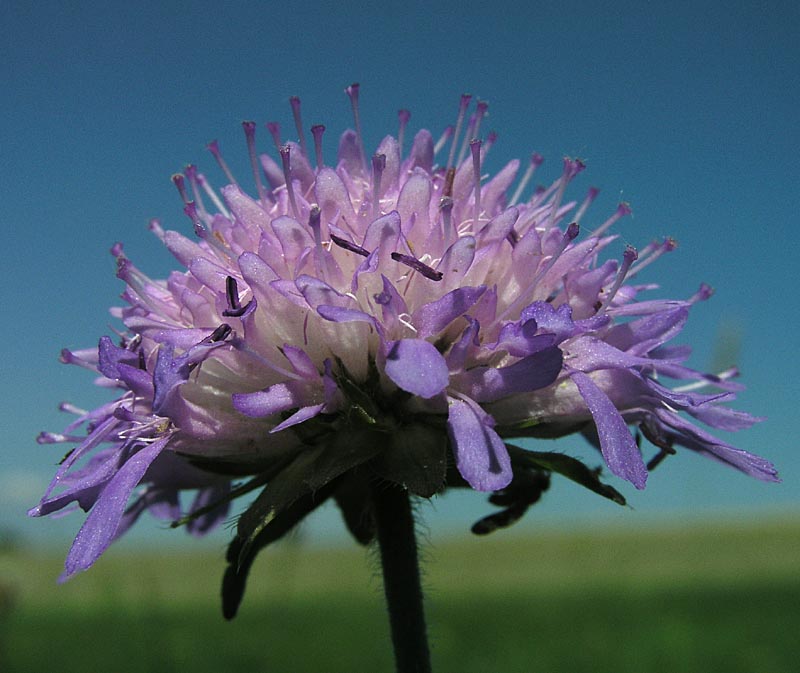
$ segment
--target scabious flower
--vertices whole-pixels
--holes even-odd
[[[358,86],[348,87],[357,130],[342,134],[335,164],[322,155],[323,126],[312,126],[313,147],[306,143],[298,98],[291,99],[299,142],[283,142],[277,124],[267,124],[278,150],[277,160],[256,151],[254,122],[243,123],[256,189],[249,196],[229,170],[215,141],[208,146],[230,183],[216,192],[194,165],[173,178],[195,231],[192,238],[152,223],[152,229],[184,268],[163,281],[151,280],[114,245],[126,307],[113,311],[126,328],[117,341],[102,336],[97,349],[63,353],[62,360],[96,371],[99,384],[119,391],[117,399],[89,412],[65,405],[77,417],[62,434],[43,433],[41,441],[74,443],[32,515],[47,515],[69,506],[90,512],[67,557],[65,577],[87,568],[146,510],[200,535],[227,517],[232,498],[262,489],[241,518],[230,556],[229,582],[236,583],[258,549],[284,533],[325,499],[335,497],[358,540],[372,538],[366,485],[379,478],[427,498],[453,484],[495,493],[495,503],[509,506],[504,517],[486,519],[479,533],[513,521],[547,487],[549,472],[559,472],[621,503],[622,496],[579,462],[560,453],[527,451],[508,442],[514,437],[556,437],[581,431],[599,449],[610,472],[642,489],[649,473],[639,435],[655,445],[650,469],[677,445],[708,455],[761,480],[778,480],[772,464],[713,437],[694,422],[725,430],[745,429],[758,419],[725,406],[740,388],[731,371],[709,376],[684,365],[689,349],[669,344],[680,333],[693,304],[711,295],[706,285],[687,300],[641,299],[640,294],[655,287],[632,282],[644,268],[675,246],[670,239],[603,260],[617,238],[608,231],[629,210],[626,203],[584,235],[579,226],[597,191],[592,189],[581,202],[566,201],[566,188],[585,165],[566,158],[559,178],[522,199],[541,157],[535,153],[512,190],[521,163],[514,159],[490,179],[482,175],[483,162],[495,139],[476,140],[487,104],[469,114],[470,96],[462,96],[456,123],[436,141],[426,129],[418,132],[406,152],[403,144],[409,113],[401,110],[398,136],[387,136],[368,156],[359,129]],[[179,495],[184,489],[197,493],[187,510],[182,510]],[[665,380],[686,380],[672,388]]]

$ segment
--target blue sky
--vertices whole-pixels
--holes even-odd
[[[37,446],[33,439],[40,429],[60,430],[65,420],[55,407],[64,399],[86,407],[103,399],[87,372],[57,364],[59,349],[92,346],[113,322],[107,314],[121,290],[108,249],[116,241],[125,241],[127,254],[153,277],[163,276],[174,264],[145,226],[155,216],[167,227],[190,231],[169,177],[188,161],[213,166],[204,144],[218,137],[229,162],[244,176],[247,157],[239,123],[244,119],[291,124],[288,96],[301,96],[306,123],[326,123],[330,153],[338,132],[351,122],[344,86],[361,82],[364,132],[370,146],[395,129],[397,108],[412,110],[411,128],[429,127],[436,133],[454,120],[459,94],[469,92],[491,103],[486,127],[499,132],[488,169],[536,150],[545,156],[541,180],[557,176],[563,155],[580,156],[588,165],[572,195],[594,184],[602,190],[590,214],[600,223],[621,199],[631,203],[635,213],[617,229],[625,242],[641,246],[657,236],[672,235],[681,246],[645,276],[662,285],[663,296],[687,297],[705,280],[718,290],[714,298],[696,308],[681,341],[695,346],[694,364],[701,368],[736,357],[749,387],[736,405],[770,420],[734,438],[739,447],[766,455],[780,467],[783,485],[763,484],[685,452],[656,470],[644,494],[622,486],[635,511],[623,510],[557,482],[528,525],[573,525],[608,518],[627,526],[650,517],[800,511],[800,458],[793,426],[799,394],[797,256],[799,186],[794,162],[800,141],[797,119],[800,11],[795,3],[740,3],[721,12],[718,3],[539,3],[466,2],[408,2],[389,7],[344,2],[268,3],[130,3],[3,3],[0,13],[0,80],[5,102],[0,110],[0,188],[5,239],[3,307],[7,317],[2,365],[4,443],[0,451],[0,525],[19,527],[25,536],[65,538],[80,523],[27,521],[22,513],[44,487],[62,448]],[[463,529],[487,508],[479,495],[449,497],[428,510],[431,530]],[[579,440],[566,439],[561,449],[591,457]],[[141,535],[167,539],[157,525],[143,520]],[[316,527],[334,526],[331,514],[323,514]]]

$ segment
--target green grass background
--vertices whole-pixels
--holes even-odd
[[[492,536],[424,545],[427,604],[434,668],[437,673],[543,672],[652,673],[712,672],[795,673],[800,667],[800,519],[789,518],[769,522],[663,525],[647,530],[599,529],[567,534],[552,532],[522,537],[510,531]],[[249,592],[238,617],[232,623],[222,620],[218,597],[223,553],[134,554],[113,550],[92,569],[62,586],[55,586],[62,559],[11,550],[0,551],[0,671],[117,672],[221,671],[317,672],[392,671],[392,659],[375,555],[358,548],[320,549],[290,541],[264,553],[255,566]]]

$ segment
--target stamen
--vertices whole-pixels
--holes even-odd
[[[599,189],[594,187],[590,187],[584,200],[580,206],[573,219],[574,221],[579,223],[588,208],[594,200],[599,193]]]
[[[79,416],[83,416],[89,413],[88,410],[83,409],[78,407],[71,403],[67,402],[63,402],[59,404],[58,408],[60,411],[69,413],[75,415]]]
[[[453,191],[453,187],[456,169],[452,167],[447,169],[445,176],[445,179],[442,191],[443,198],[451,198]]]
[[[577,224],[573,222],[567,228],[555,252],[542,269],[536,274],[531,282],[503,312],[493,321],[492,325],[497,324],[504,320],[515,311],[522,309],[524,304],[529,303],[537,285],[542,278],[550,271],[566,248],[579,234],[580,228]]]
[[[325,125],[315,125],[311,127],[311,132],[314,139],[315,149],[315,153],[317,168],[318,172],[324,165],[323,160],[322,141],[322,137],[325,130]]]
[[[434,155],[438,154],[450,138],[452,137],[454,129],[453,126],[447,126],[440,137],[436,142],[434,146]]]
[[[458,159],[455,165],[460,165],[466,157],[468,143],[473,139],[478,138],[481,122],[488,108],[488,103],[484,101],[478,101],[476,111],[471,115],[465,136],[460,149]]]
[[[462,94],[460,102],[458,115],[452,140],[449,156],[448,155],[447,169],[453,168],[453,164],[455,157],[456,146],[460,133],[467,107],[468,107],[471,99],[471,94]]]
[[[215,191],[209,183],[204,174],[197,172],[196,177],[197,183],[212,201],[220,213],[228,219],[230,216],[229,212]],[[201,199],[197,199],[197,203],[201,203]]]
[[[250,306],[251,302],[241,307],[238,290],[238,284],[235,278],[231,276],[227,276],[226,281],[226,296],[229,309],[223,311],[222,315],[226,317],[241,317],[247,310]]]
[[[551,208],[548,221],[548,229],[554,226],[557,215],[563,196],[565,190],[569,182],[580,172],[585,168],[585,164],[579,159],[572,159],[565,157],[563,163],[564,169],[558,184],[558,188],[556,194],[551,202]]]
[[[295,219],[299,221],[299,211],[296,203],[291,175],[290,154],[290,148],[287,144],[280,147],[279,151],[281,156],[282,164],[286,186],[289,199]]]
[[[344,239],[333,234],[330,234],[332,242],[339,247],[366,257],[371,253],[363,247],[354,244]]]
[[[173,174],[171,179],[174,185],[175,185],[184,204],[188,203],[190,199],[189,200],[185,185],[184,175],[177,173]]]
[[[443,273],[435,270],[413,257],[402,253],[392,252],[391,254],[391,258],[417,271],[425,277],[431,280],[438,281],[442,280],[443,276]]]
[[[693,304],[700,301],[704,301],[710,298],[714,293],[714,289],[709,285],[703,282],[698,290],[688,301]]]
[[[280,125],[276,122],[267,122],[266,126],[272,138],[276,148],[279,153],[282,145],[280,135]]]
[[[223,158],[219,149],[219,144],[217,140],[213,140],[207,145],[207,149],[211,152],[220,167],[228,179],[230,184],[238,184],[235,178]]]
[[[602,312],[610,305],[619,289],[623,283],[632,263],[639,257],[635,247],[628,245],[623,254],[623,260],[614,283],[608,293],[598,310],[598,313]]]
[[[184,213],[192,220],[194,229],[196,235],[219,252],[228,257],[232,257],[232,253],[222,241],[211,231],[205,227],[199,218],[196,207],[194,202],[189,202],[184,208]]]
[[[301,119],[301,103],[299,97],[295,96],[291,96],[289,100],[291,105],[296,128],[302,153],[304,157],[308,158],[307,147],[303,130],[303,127]]]
[[[373,192],[372,215],[373,221],[381,215],[380,203],[381,187],[381,177],[386,165],[386,156],[383,154],[375,154],[372,158],[373,182]]]
[[[321,248],[321,232],[320,228],[321,222],[321,210],[317,204],[314,204],[310,206],[308,225],[312,230],[317,248]]]
[[[366,173],[366,161],[363,142],[363,138],[361,129],[358,103],[359,97],[359,92],[360,84],[354,83],[345,89],[345,91],[350,99],[353,113],[355,129],[357,138],[357,142],[361,164],[364,168]]]
[[[543,162],[543,157],[538,153],[535,152],[531,155],[530,162],[513,195],[509,205],[515,205],[519,200],[523,192],[529,183],[534,172]]]
[[[255,143],[255,139],[256,123],[252,121],[243,121],[242,125],[245,133],[249,156],[253,175],[262,206],[266,206],[268,198],[267,192],[262,182],[259,169]]]
[[[670,237],[666,237],[662,243],[652,243],[645,247],[641,254],[637,264],[632,267],[629,273],[629,277],[636,275],[644,268],[656,260],[665,253],[673,251],[678,245],[676,241]]]
[[[481,187],[480,183],[481,177],[481,159],[480,152],[482,141],[474,139],[470,143],[470,149],[472,154],[474,177],[474,214],[473,221],[474,231],[477,231],[478,222],[481,204]]]
[[[402,161],[405,130],[411,115],[410,111],[406,109],[402,109],[398,111],[399,126],[398,133],[398,141],[399,155]]]
[[[454,205],[453,199],[449,196],[445,196],[440,200],[439,207],[442,214],[442,223],[444,240],[448,240],[448,236],[453,229],[452,226],[452,212]]]
[[[207,337],[200,343],[214,343],[224,341],[233,331],[230,325],[222,323]]]
[[[594,231],[592,232],[592,236],[599,236],[614,224],[618,220],[625,215],[629,215],[632,211],[629,204],[626,202],[621,202],[618,206],[614,214],[610,217]]]

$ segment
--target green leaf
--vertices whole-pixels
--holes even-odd
[[[506,444],[513,461],[558,473],[594,492],[620,505],[625,505],[626,501],[623,495],[614,488],[600,481],[598,471],[591,469],[579,460],[567,455],[555,452],[539,452],[529,451],[511,444]]]

